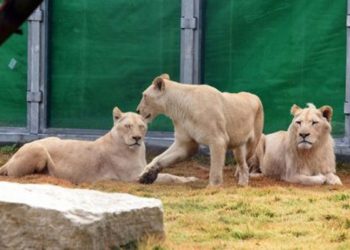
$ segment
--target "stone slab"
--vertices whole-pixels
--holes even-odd
[[[161,201],[153,198],[144,198],[122,193],[106,193],[97,191],[81,189],[71,189],[45,184],[23,184],[4,182],[0,182],[0,249],[85,249],[109,249],[138,240],[147,235],[164,236],[163,219],[163,210]]]

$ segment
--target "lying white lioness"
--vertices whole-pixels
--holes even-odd
[[[284,180],[293,183],[298,183],[306,185],[329,184],[335,184],[342,185],[341,181],[336,174],[336,167],[335,156],[333,146],[333,140],[331,136],[331,126],[330,122],[332,117],[333,111],[330,106],[324,106],[318,109],[312,104],[308,104],[308,107],[303,109],[296,105],[292,105],[291,112],[294,118],[287,131],[281,131],[264,136],[262,136],[256,151],[256,157],[250,162],[252,167],[258,167],[263,175],[269,176]]]
[[[138,177],[146,165],[144,138],[147,130],[147,126],[143,118],[139,115],[131,112],[123,113],[116,107],[113,112],[114,125],[110,132],[95,141],[63,140],[56,137],[51,137],[39,140],[26,144],[17,151],[7,163],[0,168],[0,174],[14,177],[18,177],[30,174],[46,172],[48,174],[59,178],[66,179],[74,183],[91,182],[107,179],[111,179],[129,182],[137,181]],[[183,183],[196,180],[198,178],[192,177],[180,177],[168,174],[164,174],[157,177],[157,182],[166,183]]]
[[[146,119],[150,121],[159,114],[164,114],[171,118],[173,122],[175,130],[175,141],[165,152],[155,158],[148,164],[140,178],[140,182],[145,183],[150,183],[155,180],[159,171],[164,168],[178,161],[186,159],[197,152],[198,144],[209,145],[211,160],[210,165],[209,186],[221,185],[223,181],[223,169],[225,158],[226,149],[233,149],[234,155],[239,167],[239,185],[247,185],[249,176],[248,166],[245,160],[253,155],[262,133],[263,123],[263,108],[260,99],[256,96],[252,94],[244,92],[235,94],[229,93],[223,93],[212,87],[207,85],[199,85],[181,84],[170,80],[168,74],[164,74],[155,78],[152,83],[143,93],[142,99],[137,109],[140,114]]]

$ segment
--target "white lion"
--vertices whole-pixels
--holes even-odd
[[[66,140],[62,140],[56,137],[51,137],[39,140],[26,144],[17,151],[7,163],[0,168],[0,174],[15,177],[19,177],[30,174],[37,173],[46,173],[59,178],[66,179],[74,183],[91,182],[107,179],[111,179],[128,182],[137,181],[146,164],[144,138],[147,130],[147,125],[141,116],[132,112],[123,113],[115,106],[113,113],[114,125],[110,132],[94,141]],[[181,177],[168,174],[164,174],[157,177],[157,182],[162,183],[184,183],[197,180],[193,177]]]
[[[199,85],[181,84],[170,80],[169,75],[164,74],[155,78],[150,86],[143,92],[143,96],[137,109],[139,113],[149,121],[150,121],[159,114],[164,114],[172,119],[175,131],[175,142],[163,153],[155,158],[146,167],[140,178],[140,182],[145,183],[150,183],[155,180],[159,171],[164,168],[174,163],[185,159],[197,152],[198,144],[208,145],[210,150],[211,160],[210,166],[209,185],[212,186],[221,185],[223,182],[223,169],[225,158],[226,149],[233,149],[234,154],[239,166],[239,185],[248,185],[249,172],[246,160],[253,155],[262,133],[263,123],[263,108],[260,99],[256,96],[252,94],[244,92],[235,94],[229,93],[223,93],[212,87],[207,85]]]
[[[334,185],[335,184],[342,185],[340,178],[336,174],[336,167],[335,156],[333,146],[333,140],[331,136],[331,126],[330,122],[332,117],[333,111],[330,106],[324,106],[318,109],[312,104],[308,104],[308,107],[303,109],[295,105],[292,106],[291,113],[294,117],[289,127],[288,131],[281,131],[267,135],[262,136],[256,151],[256,155],[250,163],[250,166],[254,168],[258,167],[263,175],[269,176],[289,182],[307,185],[328,184]]]

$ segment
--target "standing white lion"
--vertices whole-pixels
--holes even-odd
[[[321,184],[342,185],[341,181],[336,174],[336,167],[335,156],[333,146],[333,140],[331,136],[331,120],[333,112],[331,106],[323,106],[318,109],[312,104],[308,104],[308,107],[303,109],[295,105],[292,106],[291,113],[294,117],[289,127],[288,131],[281,131],[262,136],[258,146],[254,160],[250,161],[250,166],[256,170],[257,165],[263,175],[269,176],[289,182],[307,185],[317,185]]]
[[[137,108],[138,112],[147,120],[151,120],[159,114],[164,114],[171,118],[173,122],[175,131],[175,141],[165,152],[153,159],[153,161],[147,165],[140,178],[140,182],[145,183],[150,183],[155,180],[159,171],[164,168],[174,163],[185,159],[197,152],[198,144],[209,145],[211,160],[210,165],[209,186],[221,185],[223,182],[223,168],[225,160],[225,154],[227,149],[233,149],[234,155],[239,167],[239,185],[248,185],[249,172],[246,160],[253,155],[262,133],[263,123],[263,108],[260,99],[256,96],[252,94],[244,92],[235,94],[229,93],[223,93],[212,87],[207,85],[201,85],[181,84],[170,80],[169,75],[164,74],[155,78],[150,86],[143,92],[143,96],[141,101]]]

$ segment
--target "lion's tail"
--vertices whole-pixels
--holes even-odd
[[[247,163],[249,168],[249,172],[252,173],[261,173],[261,165],[263,157],[265,153],[265,135],[263,134],[260,138],[259,142],[255,150],[255,153],[248,159]]]
[[[256,95],[256,98],[258,105],[255,117],[253,133],[253,135],[248,145],[247,156],[247,162],[249,169],[250,173],[261,173],[260,166],[260,165],[262,158],[264,152],[265,138],[263,134],[264,116],[263,106],[259,98]]]
[[[256,95],[256,100],[257,98],[258,105],[255,117],[254,125],[254,129],[253,133],[254,133],[251,139],[250,145],[249,145],[247,153],[247,158],[249,162],[250,157],[251,159],[256,154],[256,150],[260,141],[262,135],[264,122],[264,115],[263,106],[259,98]]]

